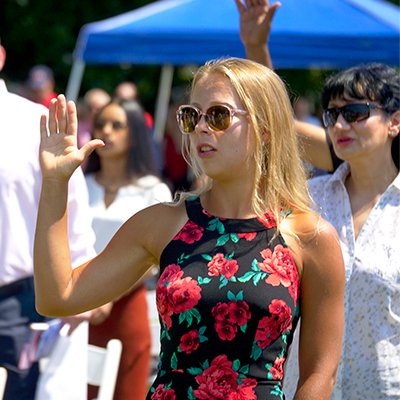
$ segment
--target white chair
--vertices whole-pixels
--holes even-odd
[[[99,388],[98,395],[96,400],[112,400],[113,398],[115,388],[122,350],[122,344],[120,340],[116,339],[111,339],[107,344],[106,348],[99,347],[88,344],[88,375],[87,380],[88,384],[100,387]]]
[[[3,397],[6,385],[7,379],[7,372],[6,368],[2,367],[0,367],[0,400],[4,398]]]
[[[110,339],[105,348],[89,344],[85,344],[87,347],[87,358],[82,356],[82,360],[87,361],[87,371],[85,387],[86,383],[98,387],[98,395],[96,399],[89,400],[112,400],[114,395],[115,388],[122,350],[122,342],[118,339]],[[57,370],[60,360],[64,359],[65,353],[71,350],[69,337],[64,336],[70,327],[64,326],[60,334],[55,330],[57,340],[53,346],[50,354],[42,357],[39,361],[40,369],[43,376],[47,374],[52,375]],[[31,324],[32,331],[51,332],[52,327],[47,323]],[[47,396],[51,386],[46,386],[40,396]],[[54,338],[49,336],[43,341],[51,344]],[[41,400],[37,396],[35,400]],[[83,326],[81,324],[77,329]]]

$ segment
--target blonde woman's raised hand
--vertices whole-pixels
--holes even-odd
[[[100,140],[92,140],[86,144],[79,150],[77,146],[77,113],[74,101],[67,101],[64,95],[60,95],[51,102],[48,115],[42,115],[40,122],[41,140],[39,152],[40,162],[43,179],[58,180],[62,180],[67,181],[73,173],[89,155],[93,150],[105,144]]]
[[[240,16],[240,34],[242,42],[247,48],[253,46],[266,45],[268,41],[274,15],[276,11],[281,5],[281,3],[276,2],[270,6],[268,0],[235,0]]]

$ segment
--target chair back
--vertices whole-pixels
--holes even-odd
[[[122,350],[122,344],[120,340],[116,339],[111,339],[107,344],[107,348],[104,348],[88,344],[88,375],[87,380],[88,384],[100,387],[99,388],[96,400],[112,400],[114,393],[121,356]]]

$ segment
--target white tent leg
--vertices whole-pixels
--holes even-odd
[[[66,90],[66,95],[67,99],[75,101],[78,99],[80,86],[81,86],[82,79],[85,67],[85,63],[81,60],[76,60],[73,64],[71,74],[70,74]]]
[[[163,65],[162,68],[159,88],[157,98],[155,112],[154,133],[154,137],[157,142],[161,144],[164,134],[165,126],[167,117],[168,109],[173,77],[174,69],[173,65]]]

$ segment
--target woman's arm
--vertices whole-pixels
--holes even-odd
[[[295,129],[301,146],[303,159],[307,161],[317,168],[328,171],[332,171],[334,169],[331,152],[329,146],[327,136],[324,128],[305,122],[295,120]]]
[[[295,400],[329,400],[334,384],[341,353],[344,324],[344,292],[345,280],[343,259],[338,238],[335,230],[329,223],[316,216],[300,216],[295,220],[296,232],[304,232],[299,235],[301,246],[292,238],[287,239],[290,247],[295,249],[296,262],[301,264],[301,316],[299,354],[299,367],[300,371]]]
[[[269,0],[260,0],[257,5],[247,0],[245,5],[241,0],[235,0],[240,16],[240,36],[246,51],[246,57],[261,64],[273,69],[273,63],[269,51],[268,42],[274,14],[281,5],[278,1],[269,7]],[[327,139],[324,129],[307,123],[296,120],[296,131],[303,149],[303,156],[305,160],[309,162],[317,168],[329,171],[333,170],[332,158]]]
[[[272,69],[273,67],[268,45],[267,45],[274,15],[276,11],[281,5],[278,1],[269,7],[269,0],[261,0],[258,5],[252,5],[252,3],[248,1],[244,3],[240,0],[235,0],[240,16],[240,35],[243,45],[244,43],[247,58],[264,65]]]
[[[88,143],[79,150],[76,145],[77,119],[75,105],[71,102],[67,103],[64,96],[60,95],[50,106],[48,123],[45,115],[41,120],[41,132],[40,161],[43,181],[38,214],[34,248],[34,264],[36,299],[36,305],[39,312],[46,315],[59,316],[76,314],[100,306],[125,292],[141,277],[154,261],[154,252],[151,235],[147,235],[136,226],[147,227],[151,218],[148,212],[137,216],[120,229],[105,251],[92,260],[72,271],[68,239],[67,212],[68,182],[73,172],[94,149],[103,145],[101,141],[95,140]],[[151,213],[161,220],[161,206]]]

